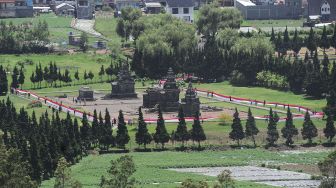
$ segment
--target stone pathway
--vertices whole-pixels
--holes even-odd
[[[273,186],[281,187],[298,188],[314,188],[319,187],[320,181],[316,180],[311,180],[311,175],[297,172],[281,170],[265,168],[261,167],[249,166],[238,166],[234,167],[215,167],[193,168],[182,168],[168,169],[173,170],[179,172],[195,173],[197,174],[211,176],[216,176],[220,174],[224,170],[230,170],[234,179],[246,181],[252,181],[258,183],[265,184]]]
[[[97,37],[99,37],[103,38],[103,35],[100,33],[94,30],[94,28],[95,20],[75,19],[77,20],[73,20],[72,25],[73,28],[87,33],[93,35]]]

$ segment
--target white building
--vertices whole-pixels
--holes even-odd
[[[166,0],[166,12],[171,14],[174,16],[184,20],[188,22],[193,22],[194,18],[193,17],[194,4],[193,0]]]

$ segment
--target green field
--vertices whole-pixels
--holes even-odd
[[[311,108],[314,110],[319,111],[326,105],[325,99],[315,100],[308,97],[304,95],[297,95],[291,92],[287,92],[270,89],[259,87],[236,87],[231,85],[227,82],[220,83],[206,84],[195,85],[196,88],[201,89],[206,89],[206,90],[218,92],[218,93],[230,96],[241,97],[253,100],[262,100],[260,101],[266,100],[266,102],[276,102],[299,105]]]
[[[121,38],[116,32],[117,19],[112,16],[114,15],[103,14],[102,15],[98,15],[95,20],[95,30],[96,30],[102,34],[107,38],[109,39],[108,43],[109,47],[115,50],[119,49],[121,45]]]
[[[245,165],[260,165],[266,162],[277,165],[287,163],[313,165],[324,158],[327,154],[327,152],[294,154],[282,153],[280,156],[278,152],[272,152],[261,149],[245,149],[243,150],[213,151],[193,152],[162,152],[140,153],[134,152],[129,154],[134,158],[137,170],[134,176],[138,182],[139,187],[176,187],[179,185],[174,182],[180,182],[188,178],[196,180],[212,181],[216,178],[186,173],[179,173],[165,169],[170,168],[201,167]],[[110,160],[120,157],[123,154],[106,154],[104,155],[91,155],[86,157],[77,164],[71,167],[73,176],[78,180],[83,183],[84,187],[98,187],[101,175],[107,175],[106,170],[108,169]],[[271,187],[258,184],[243,182],[238,182],[237,187],[241,188],[246,187],[262,188]],[[54,180],[43,181],[42,187],[53,187]],[[153,183],[159,183],[154,186]],[[294,169],[299,171],[301,169]]]
[[[59,17],[52,13],[48,13],[50,14],[42,14],[38,16],[31,18],[15,18],[1,19],[1,21],[11,22],[14,24],[21,24],[25,22],[33,23],[34,24],[38,24],[39,21],[47,21],[49,28],[50,36],[50,40],[53,42],[59,42],[68,41],[68,33],[73,30],[71,27],[71,23],[72,17]]]
[[[270,27],[287,27],[285,26],[292,27],[302,27],[303,25],[304,20],[302,19],[294,20],[290,19],[292,20],[244,20],[241,26],[246,27],[253,27],[257,28]]]

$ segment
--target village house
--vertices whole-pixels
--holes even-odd
[[[27,17],[33,17],[33,8],[32,1],[30,0],[0,0],[0,18],[4,18]]]
[[[119,11],[124,8],[126,7],[139,8],[140,8],[141,2],[140,0],[115,0],[115,1],[114,5],[117,11]]]
[[[80,19],[93,19],[94,17],[95,8],[94,1],[92,0],[78,0],[77,3],[76,7],[77,13],[77,18]]]
[[[174,16],[184,20],[188,22],[193,22],[194,20],[193,16],[194,4],[193,0],[166,0],[166,6],[165,8],[167,13],[171,14]]]
[[[336,19],[336,1],[334,0],[308,0],[308,16],[320,16],[321,20],[321,21],[326,22],[331,21],[335,21]]]

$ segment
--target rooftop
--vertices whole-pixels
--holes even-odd
[[[193,7],[194,5],[194,1],[192,0],[166,0],[168,6],[171,7]]]
[[[161,4],[157,2],[151,2],[149,3],[145,3],[145,6],[148,7],[161,7]]]
[[[256,4],[255,4],[249,0],[235,0],[244,6],[256,6]]]

